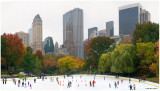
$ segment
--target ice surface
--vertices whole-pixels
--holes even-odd
[[[20,91],[29,90],[36,91],[41,90],[45,91],[48,90],[57,91],[61,91],[65,90],[67,91],[71,90],[75,91],[80,90],[99,90],[107,91],[116,90],[116,91],[120,90],[124,91],[125,90],[130,90],[129,87],[130,84],[133,85],[134,83],[136,86],[136,90],[154,90],[154,91],[159,89],[159,84],[147,81],[138,83],[140,82],[139,81],[138,79],[131,78],[131,83],[130,83],[129,82],[128,78],[123,77],[115,78],[115,76],[103,75],[97,75],[95,76],[95,80],[96,82],[95,87],[90,87],[89,83],[90,79],[92,82],[94,79],[94,75],[84,75],[84,73],[80,79],[80,75],[73,75],[73,78],[72,80],[72,76],[67,77],[67,75],[64,80],[64,75],[59,76],[45,76],[48,78],[43,80],[45,81],[42,81],[42,79],[36,79],[36,83],[35,84],[33,79],[37,77],[33,77],[27,78],[26,85],[27,83],[27,88],[23,87],[21,87],[22,83],[18,88],[18,81],[15,86],[14,82],[13,84],[12,78],[8,78],[7,84],[3,84],[2,79],[1,79],[0,83],[1,91],[18,91],[16,90]],[[73,79],[72,85],[72,87],[68,88],[67,87],[68,81],[72,81]],[[119,81],[119,83],[118,88],[115,89],[114,83],[116,82]],[[56,78],[57,77],[59,78],[59,83],[61,80],[61,86],[57,83]],[[28,80],[30,84],[31,82],[32,88],[28,87]],[[54,81],[51,82],[51,77],[53,77]],[[111,88],[109,88],[109,83],[111,84]],[[121,83],[121,81],[123,78],[123,83]],[[16,78],[17,81],[19,78]],[[105,76],[105,81],[104,79]],[[79,83],[79,88],[78,86]],[[21,81],[22,82],[22,78]],[[64,83],[64,87],[63,85]]]

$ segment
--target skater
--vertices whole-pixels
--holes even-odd
[[[32,89],[31,83],[30,85],[30,89]]]
[[[72,78],[73,80],[73,75]]]
[[[64,78],[65,80],[65,76],[64,74]]]
[[[18,87],[20,87],[20,80],[18,80]]]
[[[34,79],[34,83],[36,83],[36,79]]]
[[[95,77],[94,75],[94,79],[95,81]]]
[[[51,83],[52,81],[52,76],[50,79]]]
[[[26,79],[25,77],[25,81],[26,83]]]
[[[104,79],[105,81],[105,76]]]
[[[3,77],[3,83],[4,85],[4,80],[5,80]]]
[[[111,88],[111,84],[109,82],[109,88]]]
[[[92,85],[92,83],[90,79],[90,88]]]
[[[7,78],[5,78],[5,85],[7,82]]]
[[[26,87],[26,82],[25,84],[25,89]]]
[[[121,80],[121,83],[123,83],[123,80]]]
[[[135,84],[133,84],[134,91],[136,89]]]
[[[129,87],[131,91],[132,89],[132,85],[130,83]]]
[[[117,85],[119,85],[119,81],[117,81]]]
[[[131,80],[129,77],[129,82],[130,84]]]
[[[28,82],[28,87],[29,85],[29,80]]]
[[[95,81],[93,79],[93,83],[92,81],[93,84],[93,88],[94,87]]]
[[[139,83],[141,80],[141,78],[139,78]]]
[[[116,81],[114,85],[115,85],[115,88],[118,88],[117,85]]]
[[[22,87],[24,87],[24,82],[22,82]]]

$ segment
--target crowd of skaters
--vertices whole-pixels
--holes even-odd
[[[20,80],[18,80],[18,85],[17,83],[18,87],[23,87],[27,88],[27,81],[25,77],[22,81]],[[136,88],[135,84],[131,85],[131,80],[129,77],[129,83],[130,85],[129,86],[130,90],[135,90]],[[95,83],[96,83],[95,79],[96,75],[95,74],[94,79],[92,82],[90,79],[89,84],[91,88],[92,86],[95,87]],[[115,89],[117,89],[119,84],[120,84],[119,79],[116,83],[116,80],[114,83]],[[67,88],[73,87],[72,86],[72,85],[73,80],[72,79],[72,82],[70,81],[68,81]],[[3,84],[6,84],[7,82],[7,78],[3,78]],[[32,89],[32,86],[30,82],[28,80],[28,87]],[[60,82],[57,76],[56,80],[58,84],[61,84],[61,80]],[[42,81],[45,81],[43,80],[48,78],[43,76],[39,78],[42,78]],[[13,82],[16,86],[16,80],[17,79],[13,78]],[[50,78],[51,82],[54,82],[54,78],[50,77],[52,78]],[[111,88],[111,84],[109,82],[109,88]],[[34,79],[34,83],[36,83],[36,79]],[[80,80],[82,77],[82,75],[80,75]],[[121,85],[123,82],[123,80],[121,80]],[[139,83],[141,80],[142,79],[139,79]],[[65,80],[65,76],[64,74],[64,78]],[[73,77],[74,76],[71,76],[72,78],[73,79]],[[104,79],[105,81],[105,76]],[[86,83],[86,80],[85,81]],[[79,84],[78,85],[79,87]]]

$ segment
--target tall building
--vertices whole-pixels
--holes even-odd
[[[49,37],[45,38],[45,39],[43,43],[43,49],[46,55],[47,54],[53,54],[54,50],[54,46],[53,42],[52,37]]]
[[[57,54],[58,54],[59,46],[57,41],[56,41],[54,49],[54,53]]]
[[[73,27],[71,21],[69,20],[66,26],[66,39],[64,43],[64,47],[68,49],[67,50],[69,53],[69,55],[74,56],[75,56],[75,48],[73,40]]]
[[[28,30],[29,34],[29,46],[31,46],[32,42],[32,28],[31,28]]]
[[[26,47],[30,46],[29,45],[29,34],[21,31],[20,32],[16,32],[16,33],[18,36],[18,37],[22,39],[22,42],[25,46]]]
[[[85,40],[83,46],[84,44],[84,58],[87,58],[86,47],[86,45],[88,41],[88,39]]]
[[[40,16],[39,15],[38,13],[34,18],[32,25],[32,48],[34,53],[38,50],[42,51],[43,53],[42,46],[42,20]]]
[[[107,37],[111,37],[114,36],[114,22],[112,21],[108,21],[110,22],[106,22],[106,35]]]
[[[72,10],[67,12],[63,15],[63,44],[66,40],[66,35],[67,37],[66,32],[66,26],[69,19],[70,19],[71,22],[73,27],[73,40],[75,48],[75,57],[82,58],[83,58],[83,10],[78,8],[76,8]]]
[[[140,22],[142,23],[150,21],[150,13],[144,9],[143,9],[141,13],[141,20],[140,18],[141,21]]]
[[[103,30],[98,31],[98,36],[106,36],[106,30],[105,29]]]
[[[134,31],[136,27],[136,25],[134,24],[140,23],[140,18],[141,14],[140,16],[142,10],[142,6],[138,3],[134,4],[128,5],[120,7],[119,8],[119,34],[125,35],[130,34],[132,34]]]
[[[91,40],[89,39],[93,38],[97,36],[97,32],[98,28],[96,27],[92,27],[94,28],[89,28],[88,31],[88,40]]]

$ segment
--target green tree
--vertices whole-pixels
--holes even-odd
[[[111,56],[111,52],[107,52],[109,53],[102,54],[99,62],[99,66],[98,67],[99,71],[105,73],[103,72],[109,71],[110,73],[111,64],[112,66]]]
[[[42,64],[41,60],[37,57],[35,59],[34,70],[33,68],[33,73],[38,74],[40,74],[42,71]]]
[[[29,45],[28,47],[26,47],[27,52],[28,52],[32,53],[32,49]]]
[[[137,54],[136,54],[140,61],[138,68],[142,74],[145,74],[149,72],[149,67],[152,63],[154,59],[154,44],[150,42],[146,43],[139,43],[135,44],[137,45]]]
[[[150,42],[154,43],[158,41],[159,37],[159,24],[154,23],[150,22],[145,22],[147,23],[144,23],[140,24],[142,23],[136,24],[136,28],[133,34],[133,42],[134,44],[142,42],[147,43],[145,42]]]
[[[116,73],[131,73],[135,71],[134,64],[134,60],[136,59],[134,59],[136,55],[136,47],[134,45],[130,44],[121,44],[117,46],[112,53],[111,56],[112,63],[110,71]]]
[[[29,73],[33,72],[34,65],[35,61],[35,58],[33,54],[29,52],[26,52],[25,57],[24,55],[23,62],[22,61],[23,65],[22,65],[24,69],[24,71]]]

